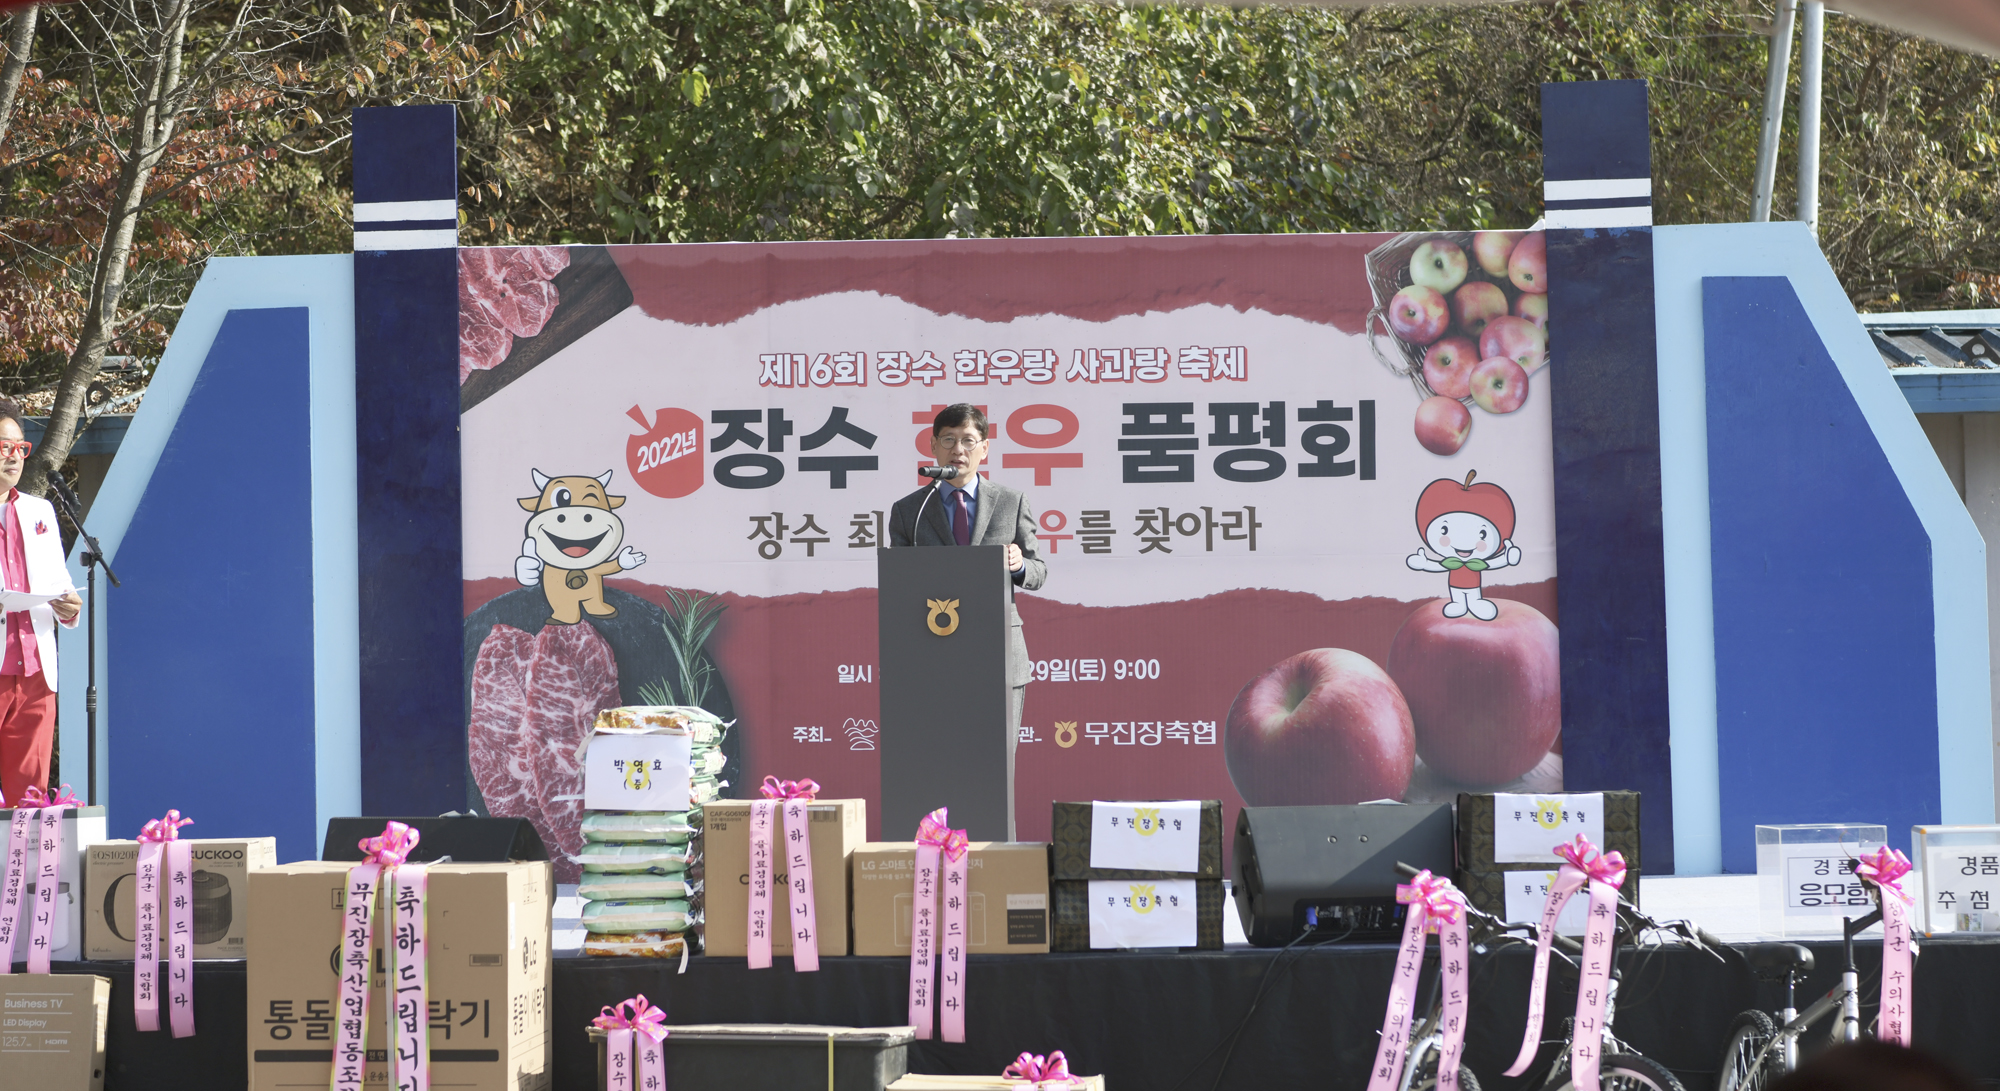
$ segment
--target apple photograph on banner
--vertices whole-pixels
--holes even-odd
[[[1019,837],[1046,841],[1052,800],[1217,798],[1235,806],[1447,800],[1463,789],[1548,793],[1562,788],[1546,272],[1541,234],[1445,231],[1387,234],[722,244],[461,250],[461,421],[468,752],[483,808],[536,820],[554,855],[574,847],[581,773],[573,756],[597,709],[621,703],[695,704],[731,721],[725,768],[696,771],[695,795],[743,796],[766,774],[813,777],[824,797],[880,799],[875,570],[891,504],[927,484],[932,418],[948,404],[973,403],[990,421],[984,475],[1026,496],[1049,577],[1016,599],[1033,668],[1017,746]]]

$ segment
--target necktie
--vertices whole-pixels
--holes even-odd
[[[962,489],[953,491],[953,535],[957,544],[963,546],[970,544],[971,532],[968,493]]]

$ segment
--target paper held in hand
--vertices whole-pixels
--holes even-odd
[[[50,593],[36,593],[8,590],[0,590],[0,611],[8,613],[26,611],[33,607],[45,605],[70,593],[71,589],[64,589]]]
[[[1196,873],[1200,868],[1201,800],[1184,801],[1122,802],[1092,802],[1090,868]]]

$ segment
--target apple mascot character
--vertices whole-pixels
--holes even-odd
[[[1521,550],[1510,541],[1516,520],[1514,504],[1504,489],[1492,483],[1474,483],[1476,470],[1467,474],[1464,483],[1449,479],[1436,479],[1421,492],[1416,509],[1416,524],[1424,547],[1406,559],[1407,566],[1415,571],[1448,573],[1449,598],[1441,610],[1445,618],[1473,617],[1481,621],[1491,621],[1500,613],[1497,605],[1481,595],[1482,572],[1520,564]]]

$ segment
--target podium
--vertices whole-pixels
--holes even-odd
[[[972,840],[1007,840],[1012,785],[1007,763],[1010,575],[1006,570],[1003,545],[878,548],[879,714],[881,837],[885,840],[912,840],[921,817],[940,806],[950,807],[950,826],[966,830]]]

